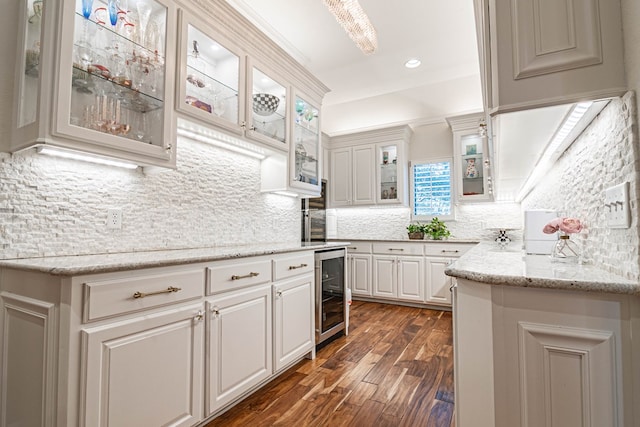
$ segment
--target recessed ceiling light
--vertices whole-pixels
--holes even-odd
[[[407,60],[405,63],[405,67],[410,68],[416,68],[421,65],[421,61],[420,60],[416,58],[414,58]]]

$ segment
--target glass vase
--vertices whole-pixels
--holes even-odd
[[[552,261],[557,262],[574,263],[578,263],[580,258],[580,251],[577,244],[574,241],[570,240],[570,236],[565,234],[560,236],[553,249],[551,256]]]

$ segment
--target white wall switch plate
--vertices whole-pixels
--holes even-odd
[[[629,228],[631,218],[629,204],[629,182],[624,182],[624,183],[611,187],[605,190],[605,201],[604,203],[605,215],[607,222],[607,226],[611,228]]]

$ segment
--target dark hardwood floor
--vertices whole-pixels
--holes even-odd
[[[451,313],[418,308],[354,301],[351,310],[349,336],[339,338],[319,350],[315,360],[305,360],[295,365],[276,379],[211,422],[205,427],[226,426],[378,426],[418,426],[455,427],[453,419],[454,397],[453,386],[452,321]]]

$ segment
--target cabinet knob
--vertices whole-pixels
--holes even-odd
[[[203,319],[204,315],[204,314],[200,309],[194,318],[194,321],[197,322],[201,321]]]
[[[165,149],[167,152],[171,152],[172,148],[173,150],[172,144],[168,144]]]
[[[211,311],[212,315],[217,316],[215,317],[219,316],[220,312],[219,313],[219,308],[217,307],[212,307],[210,311]]]
[[[276,297],[278,298],[282,297],[282,292],[281,290],[277,290],[276,293]]]

